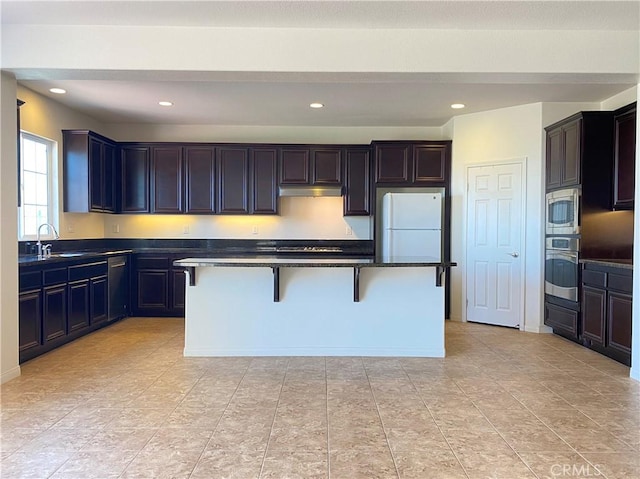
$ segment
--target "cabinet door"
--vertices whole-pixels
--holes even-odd
[[[387,183],[406,184],[410,182],[412,174],[410,160],[411,150],[409,145],[376,145],[375,149],[376,153],[375,177],[376,183]]]
[[[446,176],[446,172],[448,164],[448,149],[446,145],[435,145],[431,146],[414,146],[413,151],[414,164],[413,171],[413,181],[419,183],[440,184],[444,186]]]
[[[101,277],[91,278],[90,283],[90,309],[91,323],[94,324],[100,323],[107,320],[108,316],[108,284],[106,275]]]
[[[614,208],[619,209],[633,209],[634,205],[635,180],[636,136],[636,109],[625,114],[615,117],[614,126],[615,124],[614,175]]]
[[[89,209],[92,211],[97,211],[99,212],[103,210],[103,169],[104,143],[101,141],[92,137],[88,137],[89,145]]]
[[[251,192],[251,213],[256,214],[277,214],[277,153],[276,149],[251,149],[251,156],[252,185]]]
[[[218,166],[217,170],[218,178],[218,190],[219,196],[218,201],[220,213],[233,214],[245,214],[249,213],[248,189],[249,183],[249,171],[248,150],[244,148],[220,148],[217,152],[217,156]]]
[[[346,190],[343,202],[343,211],[345,216],[367,216],[371,214],[370,205],[370,156],[369,149],[347,149],[345,156],[345,176]]]
[[[312,184],[317,185],[342,185],[342,163],[341,158],[342,154],[341,149],[337,148],[331,149],[316,149],[312,150],[312,159],[311,163],[312,173]]]
[[[19,297],[19,349],[20,353],[38,348],[42,345],[42,295],[40,290],[21,293]]]
[[[90,326],[90,318],[89,309],[90,305],[89,280],[82,280],[68,284],[68,315],[69,333]]]
[[[562,169],[563,161],[562,138],[562,132],[561,128],[557,128],[547,133],[546,146],[546,188],[548,190],[561,187],[562,182]]]
[[[116,155],[117,149],[115,145],[108,143],[104,143],[102,170],[102,189],[103,193],[102,200],[102,211],[112,213],[116,211],[116,206],[115,202],[116,194]]]
[[[142,313],[157,313],[166,314],[169,308],[169,270],[139,270],[137,273],[137,309]]]
[[[578,327],[579,312],[572,310],[546,302],[545,303],[545,309],[544,324],[553,328],[555,332],[560,332],[569,337],[577,339],[579,334]]]
[[[172,270],[172,300],[171,309],[175,315],[184,315],[185,301],[186,276],[184,270],[174,269],[176,270]]]
[[[109,258],[108,263],[108,292],[109,296],[108,319],[113,320],[127,316],[130,293],[128,259],[126,256]]]
[[[185,212],[192,214],[210,214],[215,213],[215,199],[216,195],[215,180],[215,147],[185,147],[186,192],[186,203]]]
[[[579,119],[562,127],[563,136],[562,140],[564,144],[564,154],[562,186],[572,186],[580,184],[581,179],[580,175],[581,163],[581,136],[582,120]]]
[[[606,346],[627,354],[631,354],[632,318],[632,296],[626,294],[614,292],[608,292],[608,312],[607,342]]]
[[[182,148],[178,146],[152,147],[151,152],[151,168],[150,172],[151,184],[151,213],[164,213],[175,214],[183,212],[183,187]]]
[[[291,185],[310,184],[309,166],[310,160],[309,156],[310,152],[308,149],[285,149],[281,149],[280,166],[280,185]]]
[[[588,339],[600,345],[604,345],[605,327],[605,318],[606,312],[605,308],[606,300],[606,291],[588,286],[583,286],[582,293],[582,301],[583,337]]]
[[[122,148],[121,163],[122,180],[121,205],[120,211],[123,213],[149,213],[149,147],[131,147],[127,146]]]
[[[67,334],[67,286],[64,284],[45,288],[43,289],[43,327],[44,343],[63,337]]]

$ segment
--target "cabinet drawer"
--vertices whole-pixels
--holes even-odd
[[[555,329],[560,329],[572,334],[573,336],[578,337],[578,321],[579,313],[575,311],[552,304],[546,302],[545,307],[545,313],[544,324]]]
[[[163,257],[141,257],[137,258],[136,263],[137,269],[170,269],[170,258],[165,256]]]
[[[582,275],[582,281],[584,284],[598,287],[602,288],[606,288],[606,281],[607,273],[601,272],[602,271],[583,270]]]
[[[71,266],[69,268],[69,281],[74,281],[83,279],[87,279],[99,276],[105,276],[107,273],[107,261],[102,261],[100,262]]]
[[[48,286],[61,283],[67,283],[67,269],[65,266],[64,268],[60,268],[48,270],[43,271],[43,285]]]
[[[611,273],[609,273],[608,278],[608,288],[614,290],[627,293],[632,293],[632,285],[633,285],[631,276],[622,275]]]
[[[32,272],[21,273],[19,279],[19,287],[20,291],[25,291],[29,290],[38,289],[42,286],[42,271],[34,271]]]

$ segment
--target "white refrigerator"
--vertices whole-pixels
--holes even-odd
[[[416,256],[433,258],[434,262],[442,260],[442,218],[443,214],[442,199],[442,192],[432,193],[386,193],[382,200],[382,255],[384,260],[393,257],[407,257]]]

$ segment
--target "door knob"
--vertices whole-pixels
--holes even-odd
[[[507,253],[509,254],[513,257],[515,258],[519,257],[519,253],[517,252],[513,252],[511,253]]]

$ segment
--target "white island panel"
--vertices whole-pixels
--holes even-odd
[[[186,313],[185,356],[306,356],[401,356],[444,357],[444,287],[436,287],[436,267],[390,267],[362,268],[360,275],[360,302],[353,302],[353,268],[345,267],[327,268],[289,267],[280,269],[280,302],[273,302],[274,281],[271,268],[234,266],[196,267],[197,284],[186,288]]]

